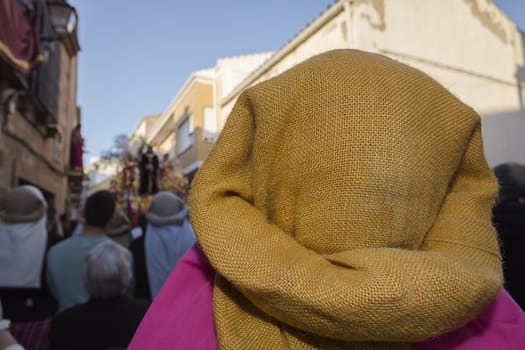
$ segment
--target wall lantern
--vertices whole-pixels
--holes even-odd
[[[76,9],[72,6],[65,2],[51,1],[48,4],[49,12],[52,26],[56,34],[60,37],[67,34],[71,34],[75,29],[77,25],[78,17]]]

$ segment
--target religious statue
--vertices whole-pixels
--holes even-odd
[[[140,195],[155,194],[158,190],[158,175],[159,161],[157,155],[153,151],[152,145],[148,145],[147,150],[141,157],[140,166],[140,182],[139,193]]]

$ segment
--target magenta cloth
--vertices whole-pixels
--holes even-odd
[[[29,322],[13,322],[11,325],[10,330],[12,334],[25,349],[32,350],[46,350],[48,349],[51,318]]]
[[[82,169],[83,167],[83,144],[82,142],[78,142],[73,144],[73,164],[75,168]]]
[[[141,323],[132,340],[128,350],[146,350],[150,349],[161,350],[165,349],[206,350],[217,349],[215,326],[213,316],[213,290],[214,272],[197,243],[190,249],[178,263],[152,304]]]
[[[475,319],[463,327],[457,330],[439,337],[433,340],[424,343],[414,344],[416,350],[500,350],[521,350],[525,349],[525,314],[508,293],[506,290],[502,289],[497,298]]]
[[[214,272],[197,243],[179,262],[150,308],[134,336],[129,348],[130,350],[167,349],[208,350],[217,348],[217,343],[213,315],[213,288]],[[496,299],[475,319],[463,327],[427,342],[413,344],[416,350],[521,350],[525,349],[525,314],[508,293],[503,288]]]
[[[30,18],[26,12],[26,8],[17,0],[0,0],[0,58],[11,65],[15,69],[24,74],[28,73],[39,65],[43,60],[41,53],[39,38],[35,26],[35,20]]]

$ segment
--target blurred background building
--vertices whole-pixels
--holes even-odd
[[[156,146],[158,151],[161,155],[168,154],[185,176],[188,176],[191,180],[209,153],[221,130],[223,125],[221,121],[218,101],[228,94],[259,66],[273,54],[272,52],[261,53],[218,59],[215,67],[194,72],[158,119],[154,125],[145,136],[146,143]]]
[[[479,113],[482,118],[485,153],[490,166],[510,161],[525,163],[525,137],[521,136],[525,128],[525,34],[490,0],[337,0],[276,51],[218,59],[215,67],[193,72],[163,112],[154,118],[148,116],[141,120],[130,139],[129,144],[152,144],[160,157],[167,156],[172,164],[191,180],[210,151],[238,97],[244,89],[271,78],[314,55],[333,49],[347,48],[379,53],[422,70],[442,84]]]
[[[171,159],[181,164],[184,174],[192,177],[210,150],[240,93],[247,88],[277,75],[314,55],[337,48],[349,48],[378,53],[403,62],[427,73],[476,110],[482,117],[486,156],[492,166],[506,161],[525,162],[525,137],[521,136],[525,128],[525,60],[524,33],[490,0],[424,0],[338,0],[275,52],[219,59],[215,68],[193,73],[184,86],[145,136],[146,142],[157,145],[160,153],[169,153]],[[199,85],[200,90],[190,93]]]
[[[78,38],[78,16],[75,9],[64,1],[28,0],[0,0],[0,194],[17,185],[30,184],[41,189],[50,205],[58,214],[75,215],[78,207],[82,190],[83,172],[81,161],[76,163],[72,161],[72,140],[81,145],[82,140],[79,131],[81,109],[77,105],[77,55],[80,49]],[[72,133],[77,128],[76,139]]]

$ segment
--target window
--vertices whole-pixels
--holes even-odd
[[[205,142],[214,143],[217,135],[218,130],[217,125],[217,120],[216,116],[215,109],[210,107],[205,107],[203,110],[203,139]]]
[[[179,126],[177,132],[177,151],[179,155],[192,146],[193,142],[193,129],[191,121],[191,116],[188,116]]]

